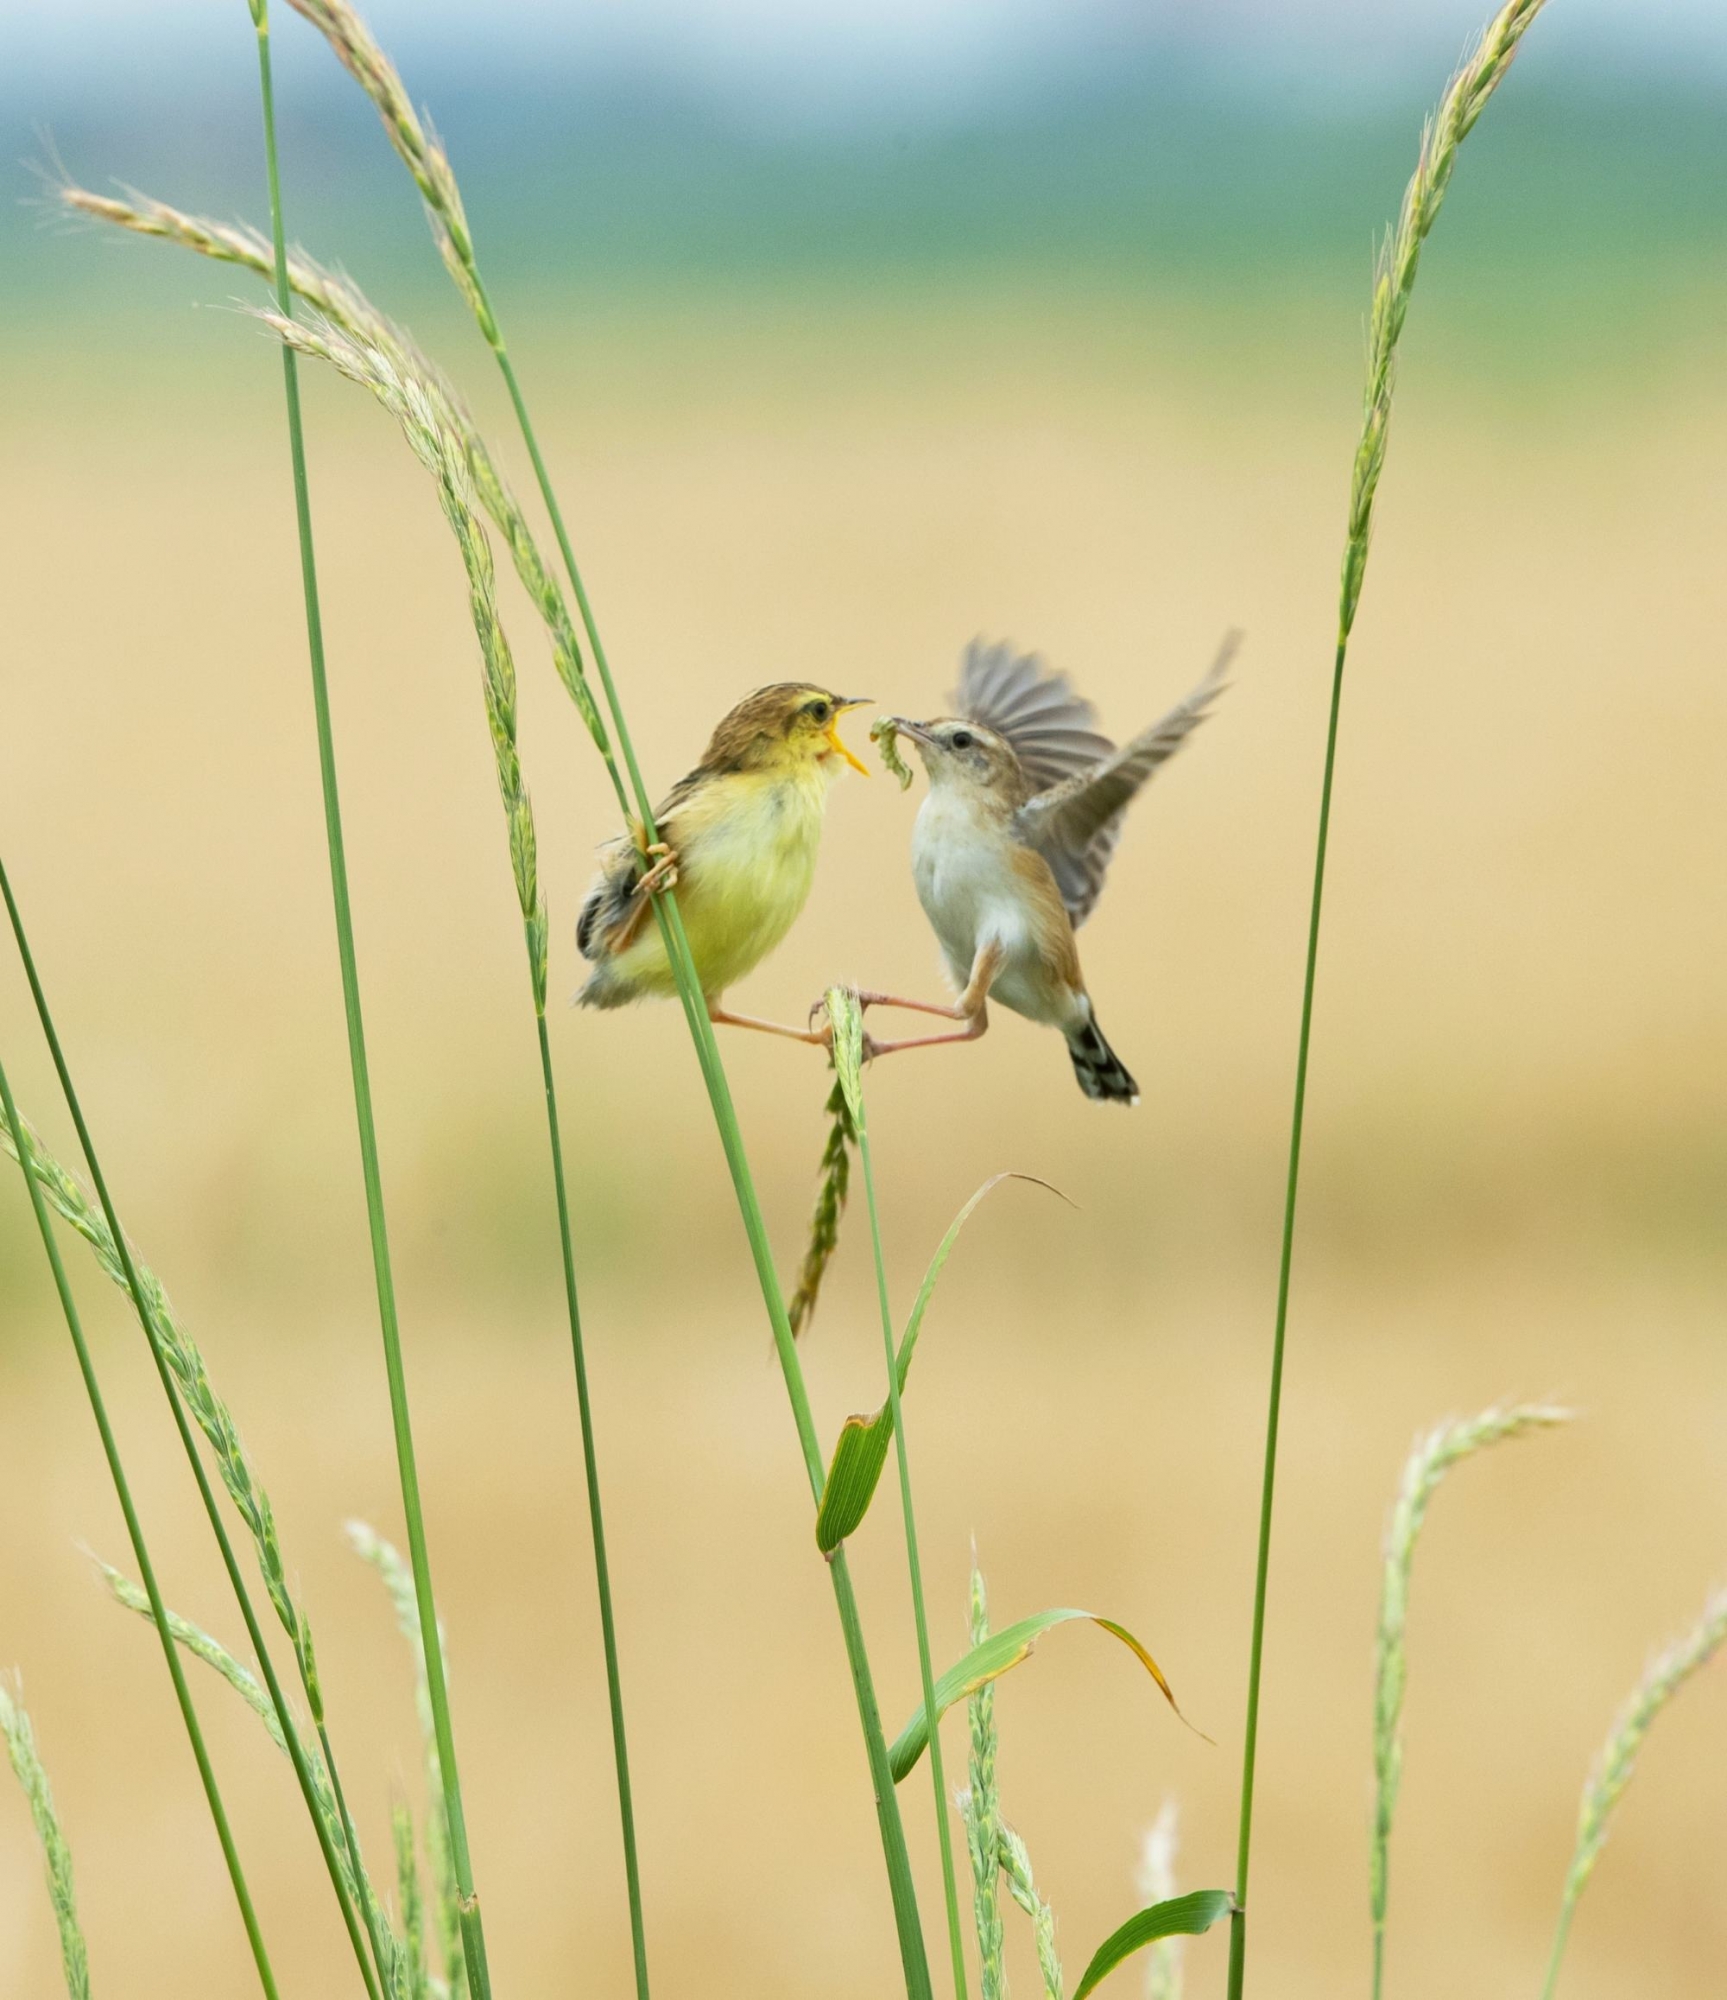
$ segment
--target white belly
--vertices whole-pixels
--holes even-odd
[[[1002,961],[990,988],[990,997],[1034,1020],[1055,1021],[1065,1013],[1064,1000],[1050,993],[1022,885],[1012,866],[1013,842],[1000,826],[980,822],[963,801],[936,789],[927,796],[916,819],[913,840],[913,874],[919,900],[938,939],[952,980],[962,990],[969,980],[978,950],[992,941],[1002,949]]]

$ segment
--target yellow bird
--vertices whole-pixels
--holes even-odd
[[[871,1054],[974,1039],[986,1031],[988,998],[1063,1033],[1082,1090],[1093,1100],[1138,1103],[1138,1087],[1101,1032],[1081,971],[1074,932],[1096,906],[1129,802],[1155,770],[1181,747],[1222,689],[1237,638],[1232,633],[1206,677],[1177,706],[1119,750],[1094,729],[1095,710],[1037,658],[974,642],[964,659],[954,715],[920,723],[891,717],[888,724],[916,742],[930,782],[912,837],[916,889],[960,995],[951,1007],[862,993],[859,1000],[945,1016],[965,1024],[956,1032],[867,1045]]]
[[[866,776],[868,772],[838,737],[838,716],[870,698],[847,698],[805,683],[778,683],[751,692],[719,723],[700,763],[671,790],[654,814],[661,838],[647,847],[629,835],[610,842],[578,917],[576,945],[594,969],[576,996],[577,1005],[612,1009],[643,997],[672,995],[677,986],[650,900],[655,892],[673,887],[711,1020],[821,1043],[828,1034],[728,1013],[718,1005],[720,996],[778,946],[801,912],[811,889],[829,789],[843,762]]]

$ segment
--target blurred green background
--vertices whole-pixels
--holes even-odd
[[[979,1216],[943,1282],[909,1413],[940,1653],[960,1640],[974,1534],[1003,1620],[1066,1601],[1126,1620],[1161,1657],[1216,1751],[1171,1726],[1111,1649],[1059,1634],[1002,1690],[1004,1787],[1078,1966],[1129,1906],[1141,1831],[1167,1792],[1184,1810],[1183,1882],[1227,1880],[1285,1135],[1347,470],[1378,231],[1474,9],[1243,4],[1196,20],[1024,5],[784,13],[678,1],[591,17],[500,7],[380,8],[384,41],[432,108],[554,465],[645,762],[666,785],[759,681],[806,675],[928,713],[973,633],[1036,646],[1126,735],[1194,680],[1226,625],[1247,633],[1236,688],[1137,812],[1083,946],[1094,995],[1145,1101],[1110,1118],[1078,1095],[1060,1048],[1011,1016],[979,1048],[910,1056],[870,1080],[895,1297],[902,1308],[952,1211],[1002,1167],[1040,1174],[1080,1205],[1009,1187]],[[1554,7],[1470,142],[1423,266],[1347,700],[1298,1253],[1256,1859],[1256,1975],[1299,2000],[1366,1967],[1365,1828],[1379,1527],[1402,1453],[1420,1426],[1506,1394],[1556,1394],[1584,1421],[1461,1474],[1437,1506],[1418,1581],[1391,1947],[1398,1989],[1416,1997],[1538,1979],[1579,1785],[1645,1647],[1689,1617],[1723,1559],[1727,1362],[1727,37],[1703,8]],[[352,1513],[399,1535],[342,1048],[277,369],[238,279],[163,247],[52,221],[26,161],[264,220],[245,10],[2,9],[0,839],[127,1219],[205,1346],[277,1502],[370,1847],[384,1853],[391,1792],[418,1786],[406,1664],[338,1527]],[[435,1565],[452,1635],[458,1732],[501,1992],[628,1984],[600,1670],[536,1068],[462,578],[432,494],[383,418],[308,371],[313,481],[361,950]],[[880,1994],[896,1976],[863,1764],[791,1434],[694,1065],[675,1009],[555,1018],[637,1763],[651,1952],[664,1991]],[[22,1671],[78,1862],[100,1991],[241,1991],[250,1976],[151,1639],[100,1600],[80,1543],[118,1560],[120,1531],[19,1187],[0,1179],[0,1659]],[[469,395],[524,489],[503,403],[368,107],[303,23],[278,8],[286,198],[293,232],[409,322]],[[1725,1706],[1718,1684],[1692,1694],[1657,1736],[1575,1933],[1575,1997],[1719,1989]],[[814,899],[783,950],[738,995],[789,1018],[834,977],[933,992],[938,970],[908,879],[915,796],[879,777],[838,788]],[[344,1948],[283,1770],[213,1688],[205,1700],[286,1991],[341,1990]],[[580,977],[569,931],[611,795],[508,585],[526,758],[552,910],[554,993]],[[171,1597],[230,1633],[135,1332],[75,1263]],[[726,1045],[776,1244],[799,1253],[822,1138],[820,1065],[784,1046]],[[808,1344],[823,1434],[880,1398],[872,1294],[855,1216]],[[0,1795],[0,1993],[55,1990],[51,1926],[21,1805]],[[884,1702],[896,1727],[916,1688],[891,1508],[856,1552]],[[0,969],[0,1046],[25,1106],[70,1151],[16,969]],[[932,1928],[940,1920],[926,1789],[907,1809]],[[1221,1990],[1215,1941],[1194,1947],[1190,1990]]]

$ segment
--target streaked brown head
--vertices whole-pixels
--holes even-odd
[[[939,717],[923,723],[897,717],[891,719],[899,733],[911,739],[920,753],[932,786],[947,785],[984,792],[1011,803],[1017,803],[1028,787],[1022,765],[1012,746],[995,730],[966,717]]]
[[[866,776],[869,772],[838,737],[838,719],[845,711],[868,702],[870,697],[846,697],[806,683],[776,683],[758,689],[743,699],[717,726],[701,764],[704,770],[715,772],[767,771],[812,764],[836,769],[842,761]]]

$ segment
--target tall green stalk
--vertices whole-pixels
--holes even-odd
[[[295,353],[283,347],[284,383],[320,770],[344,1006],[375,1281],[404,1514],[427,1661],[428,1687],[439,1751],[452,1862],[459,1890],[464,1957],[475,2000],[490,2000],[490,1982],[481,1911],[474,1883],[436,1616],[408,1403],[384,1207],[357,969],[324,652]],[[256,32],[278,308],[284,318],[292,317],[275,127],[267,0],[248,0]]]
[[[386,1981],[381,1943],[374,1931],[369,1942],[377,1965],[376,1977],[329,1831],[319,1810],[301,1739],[278,1677],[166,1355],[162,1334],[151,1309],[129,1242],[120,1222],[67,1064],[4,862],[0,859],[0,891],[50,1055],[121,1267],[126,1287],[145,1337],[251,1644],[259,1664],[370,2000],[380,2000],[380,1982]],[[304,1683],[321,1733],[324,1728],[321,1699],[314,1680]],[[344,1810],[344,1827],[356,1881],[360,1878],[359,1852]],[[326,1735],[325,1756],[335,1786],[334,1766]]]
[[[83,1329],[41,1192],[31,1166],[32,1152],[27,1128],[19,1113],[4,1066],[0,1063],[0,1105],[22,1169],[33,1212],[74,1348],[128,1535],[157,1632],[263,1991],[269,2000],[278,2000],[278,1991],[243,1870],[171,1629]]]
[[[1442,206],[1460,146],[1509,68],[1521,40],[1545,0],[1506,0],[1451,83],[1424,132],[1417,167],[1406,190],[1398,224],[1380,258],[1373,297],[1364,420],[1353,469],[1310,906],[1284,1210],[1264,1456],[1239,1810],[1235,1906],[1231,1919],[1228,2000],[1241,2000],[1245,1974],[1247,1899],[1265,1623],[1287,1321],[1317,962],[1342,692],[1348,646],[1365,573],[1376,492],[1385,461],[1394,386],[1394,360],[1414,286],[1421,250]]]
[[[421,191],[440,252],[494,355],[509,393],[580,613],[628,775],[628,790],[609,747],[596,736],[622,811],[640,826],[644,842],[657,839],[653,811],[576,558],[495,310],[484,284],[453,172],[442,149],[424,128],[396,72],[349,0],[290,0],[320,30],[375,104],[388,137]],[[740,1129],[675,896],[668,892],[654,896],[654,907],[697,1054],[761,1287],[813,1497],[819,1506],[824,1470],[820,1446]],[[848,1565],[842,1548],[828,1561],[869,1761],[909,2000],[930,2000],[929,1972],[909,1860]]]
[[[834,1060],[856,1136],[865,1189],[888,1378],[888,1405],[895,1444],[924,1713],[927,1718],[932,1784],[956,2000],[966,2000],[967,1984],[959,1902],[954,1867],[946,1786],[910,1471],[899,1379],[898,1345],[889,1297],[861,1074],[862,1016],[854,998],[838,989],[829,995],[829,1016],[834,1036]]]
[[[640,2000],[647,2000],[649,1984],[637,1842],[617,1640],[585,1351],[580,1318],[561,1136],[546,1018],[543,1003],[535,1016],[544,1087],[566,1297],[572,1347],[604,1655],[630,1919],[635,1986]]]

